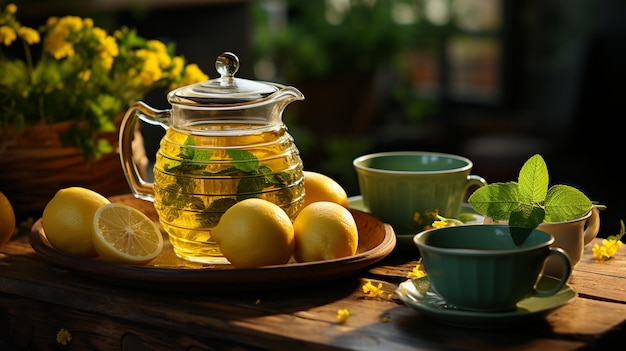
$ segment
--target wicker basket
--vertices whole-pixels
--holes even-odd
[[[129,193],[130,189],[123,172],[118,152],[109,153],[94,161],[85,160],[81,149],[61,145],[60,135],[70,127],[71,122],[63,122],[55,124],[34,125],[19,133],[11,133],[10,129],[0,132],[0,191],[5,194],[13,206],[18,219],[24,219],[28,217],[38,218],[47,203],[59,189],[72,186],[80,186],[88,188],[107,196]],[[133,152],[136,163],[145,176],[147,160],[141,134],[137,128],[133,145]],[[118,140],[118,133],[102,133],[117,150]]]

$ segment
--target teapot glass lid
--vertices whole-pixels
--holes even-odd
[[[172,91],[168,94],[168,101],[172,103],[195,106],[234,104],[253,102],[264,98],[274,93],[284,86],[279,84],[245,79],[234,77],[239,68],[239,60],[237,56],[230,52],[225,52],[217,57],[215,64],[216,69],[220,76],[219,78],[213,79],[179,88]]]

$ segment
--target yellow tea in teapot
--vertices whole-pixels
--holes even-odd
[[[253,197],[265,199],[279,205],[293,220],[300,209],[304,199],[302,164],[293,140],[284,127],[270,129],[256,128],[251,124],[216,124],[194,125],[194,132],[182,131],[169,127],[161,142],[154,169],[154,203],[161,224],[168,234],[175,253],[180,257],[192,261],[208,263],[225,263],[222,254],[211,238],[211,229],[218,223],[221,216],[230,206],[243,199]]]

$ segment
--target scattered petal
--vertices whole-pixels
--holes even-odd
[[[367,296],[367,297],[376,298],[380,297],[385,293],[382,289],[382,283],[377,283],[379,284],[375,287],[369,279],[362,287],[363,292],[368,295]]]
[[[620,220],[621,227],[620,234],[607,237],[607,238],[602,240],[601,245],[595,243],[592,248],[592,252],[595,259],[600,260],[606,260],[610,259],[615,255],[617,251],[623,244],[620,239],[624,236],[625,231],[624,222]]]
[[[65,346],[69,343],[72,339],[71,333],[66,329],[62,328],[57,332],[56,337],[56,342]]]
[[[340,324],[344,324],[347,320],[349,317],[353,315],[353,312],[348,309],[339,309],[337,312],[337,322]]]
[[[406,277],[409,278],[420,278],[426,276],[427,274],[424,270],[421,261],[423,260],[420,258],[415,266],[412,271],[408,273]]]

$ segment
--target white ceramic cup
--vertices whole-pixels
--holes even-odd
[[[555,240],[551,247],[561,247],[569,256],[573,268],[578,263],[583,255],[585,245],[589,244],[598,234],[600,226],[599,210],[593,207],[587,214],[577,219],[569,221],[559,222],[543,223],[538,226],[539,229],[552,234]],[[543,273],[554,277],[560,277],[562,273],[562,266],[556,258],[548,258],[545,265]],[[485,217],[484,223],[490,224],[495,222],[491,218]],[[507,221],[496,221],[497,225],[507,223]]]
[[[594,207],[584,216],[578,219],[564,222],[546,223],[539,224],[538,228],[553,235],[555,240],[552,246],[561,248],[567,252],[574,267],[580,260],[583,254],[585,245],[589,244],[598,234],[600,226],[599,210]],[[544,270],[544,274],[556,277],[560,276],[562,271],[562,265],[553,258],[549,258],[546,262]]]

